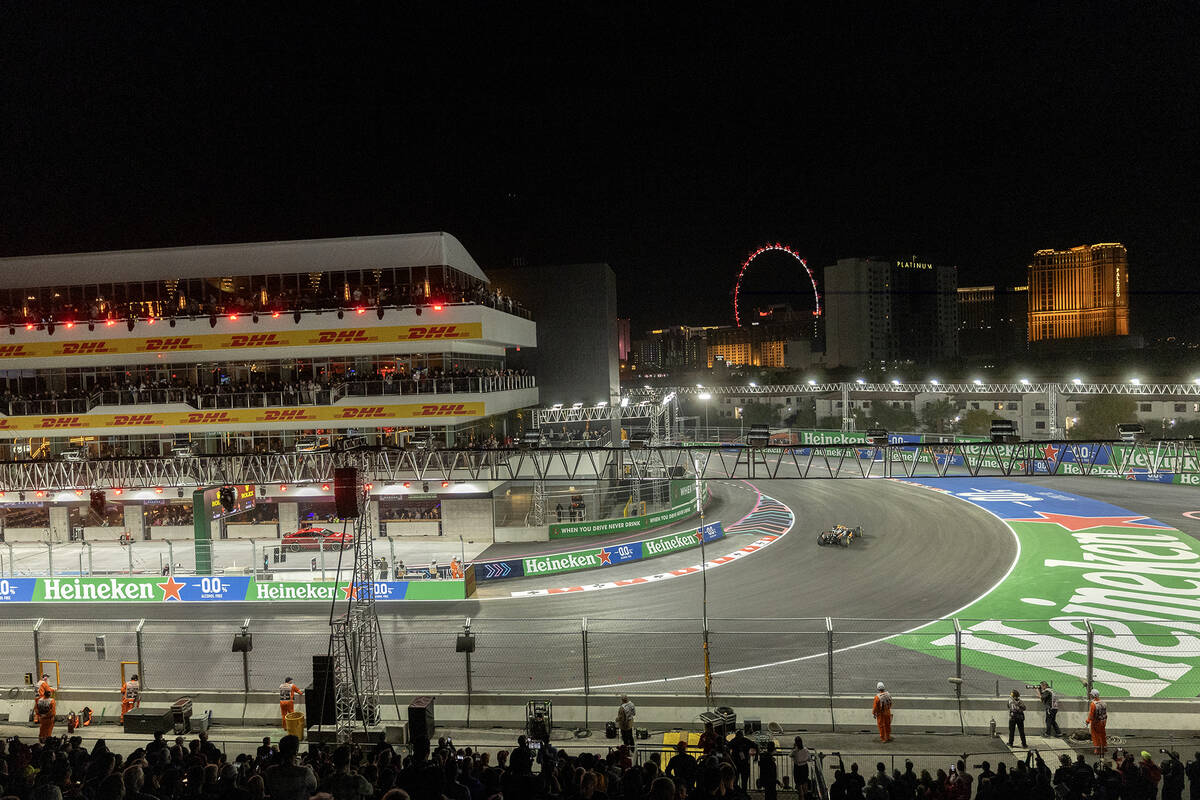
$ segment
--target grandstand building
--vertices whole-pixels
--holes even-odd
[[[447,233],[414,234],[25,257],[0,259],[0,459],[83,459],[221,453],[306,452],[380,445],[483,446],[519,436],[513,412],[539,403],[534,375],[506,368],[506,352],[536,345],[535,325],[527,312],[497,289],[459,241]]]

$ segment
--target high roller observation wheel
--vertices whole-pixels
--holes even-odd
[[[805,270],[810,280],[814,293],[815,309],[812,316],[817,317],[822,315],[821,300],[815,278],[805,259],[791,247],[778,243],[766,244],[751,252],[741,265],[735,283],[733,298],[733,304],[736,327],[742,327],[740,308],[740,290],[743,279],[749,267],[757,258],[765,253],[776,251],[785,253],[793,257]]]

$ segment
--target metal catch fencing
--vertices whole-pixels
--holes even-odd
[[[1170,664],[1200,659],[1200,643],[1174,633],[1130,635],[1125,643],[1108,634],[1123,623],[1080,619],[1073,650],[1057,650],[1064,638],[1041,622],[1022,624],[1027,630],[1041,626],[1045,633],[1024,633],[1019,648],[1011,630],[1022,621],[968,620],[709,618],[709,637],[714,697],[868,697],[880,680],[899,696],[937,698],[997,698],[1045,679],[1063,696],[1082,697],[1089,685],[1124,688],[1114,647],[1171,655]],[[381,616],[383,644],[396,693],[491,693],[609,697],[625,692],[647,695],[704,696],[703,625],[699,619],[560,618],[523,619],[404,616],[387,612]],[[248,620],[254,643],[243,672],[242,654],[231,652],[232,635],[241,632],[242,619],[224,621],[0,619],[0,671],[15,676],[40,668],[37,662],[55,662],[63,688],[103,689],[118,685],[121,663],[137,664],[147,688],[186,691],[271,691],[288,674],[304,685],[311,680],[311,657],[328,651],[328,621],[314,603],[313,616]],[[1200,695],[1191,671],[1175,669],[1174,696]],[[473,654],[456,653],[456,638],[469,625],[476,642]],[[1151,667],[1145,656],[1128,671],[1129,680],[1144,680]],[[977,632],[991,629],[1002,631],[988,646]]]

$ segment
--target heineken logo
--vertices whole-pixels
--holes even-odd
[[[114,579],[101,580],[93,579],[88,580],[47,578],[42,580],[43,599],[48,601],[69,600],[98,600],[121,601],[156,600],[154,581],[136,582]]]

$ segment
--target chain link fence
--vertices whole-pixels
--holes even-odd
[[[1132,633],[1124,623],[1102,620],[1041,621],[784,618],[709,618],[707,629],[701,619],[643,618],[467,619],[381,615],[381,667],[391,672],[390,684],[403,693],[479,693],[601,695],[632,693],[689,696],[705,695],[705,643],[707,639],[713,696],[860,697],[872,695],[879,680],[899,695],[939,698],[993,698],[1057,674],[1059,691],[1074,695],[1093,684],[1121,689],[1137,679],[1144,697],[1171,686],[1173,694],[1200,695],[1200,681],[1192,667],[1200,657],[1200,640],[1179,632]],[[233,635],[242,631],[242,620],[191,623],[137,620],[0,619],[0,670],[11,676],[44,670],[66,688],[103,689],[119,685],[123,669],[141,672],[146,688],[170,690],[264,691],[274,689],[287,676],[304,686],[312,682],[312,656],[329,653],[328,625],[320,616],[248,621],[254,649],[248,654],[230,652]],[[469,630],[476,640],[474,653],[456,653],[456,636]]]

